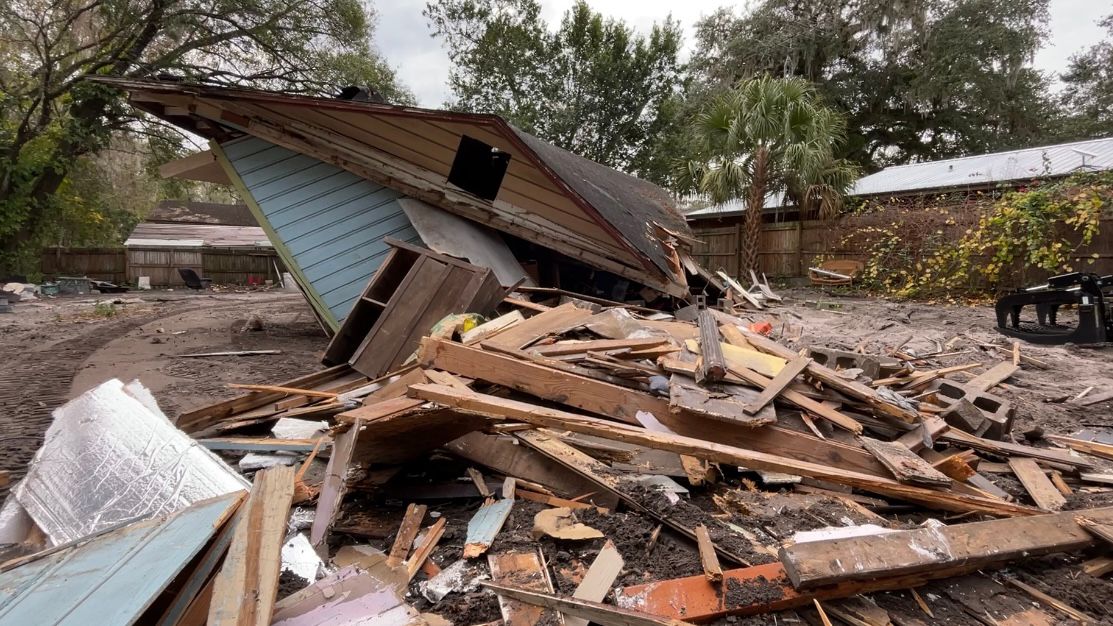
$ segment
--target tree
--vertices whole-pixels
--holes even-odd
[[[412,100],[370,46],[372,16],[359,0],[9,0],[0,5],[0,118],[0,273],[27,268],[26,258],[39,246],[50,221],[72,208],[59,193],[81,160],[102,150],[120,133],[153,133],[155,120],[135,116],[114,89],[85,80],[96,75],[140,78],[169,76],[194,82],[260,86],[305,92],[330,92],[343,83],[370,83],[390,98]]]
[[[845,122],[839,114],[826,107],[812,85],[801,78],[774,78],[769,75],[745,81],[736,88],[717,95],[695,119],[691,128],[691,142],[688,157],[680,166],[694,186],[712,201],[718,203],[740,198],[745,200],[743,268],[759,271],[758,260],[761,214],[767,197],[784,194],[792,198],[802,207],[817,207],[827,215],[831,215],[856,176],[856,168],[846,161],[835,158],[834,154],[845,136]]]
[[[1107,39],[1072,57],[1068,70],[1060,77],[1065,84],[1062,102],[1069,112],[1069,116],[1065,123],[1065,133],[1073,139],[1113,136],[1113,13],[1099,23],[1107,30]]]
[[[738,80],[767,73],[776,76],[799,76],[814,82],[826,101],[846,115],[850,132],[844,154],[870,170],[896,163],[943,158],[1029,145],[1046,136],[1055,117],[1048,95],[1048,78],[1031,67],[1031,59],[1045,39],[1048,0],[764,0],[744,18],[723,9],[698,23],[694,70],[705,94],[728,87]]]
[[[623,22],[605,18],[581,1],[568,11],[554,32],[541,17],[539,0],[447,0],[429,3],[424,11],[434,35],[446,44],[453,65],[449,80],[456,100],[451,106],[463,110],[498,114],[517,126],[552,143],[603,164],[656,177],[669,171],[654,149],[654,141],[673,120],[669,107],[679,84],[681,70],[677,58],[681,38],[679,25],[670,19],[654,26],[648,35],[639,35]]]

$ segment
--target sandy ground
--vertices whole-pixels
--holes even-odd
[[[16,313],[0,317],[0,452],[0,466],[18,478],[40,442],[53,408],[107,378],[138,379],[151,389],[169,416],[236,394],[226,383],[274,383],[321,368],[319,358],[328,342],[299,293],[263,292],[196,294],[181,292],[149,292],[112,297],[61,298],[16,304]],[[991,308],[899,303],[799,290],[783,292],[789,299],[777,314],[750,314],[751,321],[770,321],[778,333],[804,344],[881,352],[906,341],[903,349],[921,354],[941,351],[949,341],[958,354],[938,359],[939,366],[1000,361],[1005,355],[981,344],[1007,346],[1010,342],[994,331]],[[1062,402],[1089,387],[1101,392],[1113,384],[1113,347],[1045,347],[1022,344],[1022,353],[1048,363],[1048,370],[1024,368],[998,393],[1017,404],[1016,436],[1037,427],[1065,435],[1087,426],[1113,427],[1113,407],[1108,403],[1083,408]],[[1036,558],[1006,571],[1113,625],[1113,583],[1080,574],[1079,561],[1093,554]],[[977,624],[969,607],[986,602],[1029,602],[1025,597],[983,577],[968,577],[931,584],[920,591],[938,611],[931,624]],[[176,355],[199,352],[281,349],[282,355],[188,359]],[[878,602],[913,615],[919,610],[907,591],[873,595]],[[1073,507],[1113,505],[1113,495],[1073,497]],[[244,322],[254,314],[263,319],[263,331],[241,332]],[[116,301],[114,316],[97,315],[96,303]],[[735,624],[787,623],[766,617],[721,622]],[[1018,485],[1002,485],[1017,494]],[[817,309],[816,301],[834,309]]]

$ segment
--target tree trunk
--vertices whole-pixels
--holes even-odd
[[[760,273],[759,258],[762,211],[764,207],[768,173],[768,151],[764,148],[758,148],[754,161],[753,179],[747,198],[747,206],[744,218],[744,237],[742,255],[742,271],[752,270],[756,273]],[[739,277],[745,278],[745,275]]]

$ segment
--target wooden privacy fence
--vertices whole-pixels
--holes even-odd
[[[149,276],[153,287],[179,287],[185,285],[178,272],[178,268],[191,268],[203,277],[210,278],[214,284],[247,284],[252,281],[277,280],[284,268],[273,248],[207,248],[132,247],[128,248],[50,248],[41,254],[41,271],[48,279],[60,276],[82,276],[121,284],[136,283],[140,276]]]
[[[807,220],[802,222],[763,224],[760,240],[759,267],[767,276],[782,278],[804,277],[817,258],[859,260],[866,264],[869,260],[869,250],[847,246],[844,242],[852,232],[844,220],[827,221]],[[734,276],[742,276],[742,226],[740,222],[729,226],[696,222],[691,224],[695,236],[701,243],[693,247],[693,258],[712,271],[722,269]],[[1085,259],[1097,255],[1095,263],[1078,265],[1075,270],[1113,275],[1113,219],[1102,219],[1099,234],[1090,245],[1082,247],[1073,255]],[[1033,274],[1025,280],[1042,280],[1045,276],[1037,276]]]

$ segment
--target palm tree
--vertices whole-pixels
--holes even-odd
[[[682,165],[682,177],[714,203],[738,199],[745,200],[744,235],[742,269],[758,271],[761,213],[767,197],[781,194],[795,201],[801,212],[817,209],[824,218],[835,215],[841,207],[841,200],[857,176],[857,168],[847,160],[835,158],[835,150],[845,138],[845,122],[839,114],[824,106],[812,85],[804,79],[763,76],[743,81],[735,88],[716,97],[695,119],[691,128],[690,156]]]

